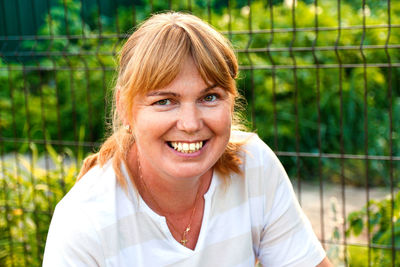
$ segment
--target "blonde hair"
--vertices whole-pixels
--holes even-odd
[[[136,96],[145,94],[150,91],[167,86],[173,81],[180,71],[180,67],[188,55],[192,57],[201,76],[206,83],[214,84],[226,90],[234,101],[239,97],[235,80],[238,74],[238,65],[236,57],[228,40],[205,22],[194,16],[189,14],[174,12],[168,12],[154,15],[144,22],[130,37],[124,45],[120,54],[118,77],[114,89],[113,112],[112,134],[102,145],[99,152],[86,158],[78,176],[78,180],[91,168],[98,163],[101,167],[111,159],[118,181],[122,187],[127,186],[121,170],[121,163],[127,164],[127,154],[134,142],[134,135],[124,129],[122,118],[132,118],[133,101]],[[214,167],[216,171],[225,176],[231,172],[241,173],[239,166],[241,162],[239,155],[241,144],[230,140],[223,154]],[[237,114],[233,113],[233,122],[232,129],[241,128]],[[124,107],[117,110],[116,105],[117,97],[119,107]]]

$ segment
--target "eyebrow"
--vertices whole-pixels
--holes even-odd
[[[217,88],[217,84],[214,84],[202,90],[201,93],[205,93],[215,88],[216,86]]]
[[[167,96],[165,95],[171,96],[171,95],[176,97],[180,95],[174,92],[164,91],[159,91],[155,90],[148,93],[147,96]],[[217,84],[214,84],[202,90],[200,93],[201,94],[207,93],[209,91],[217,87]]]

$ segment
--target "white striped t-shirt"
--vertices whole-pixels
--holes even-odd
[[[168,229],[165,218],[152,211],[134,190],[128,178],[129,189],[127,194],[118,184],[110,162],[102,168],[94,167],[76,184],[57,206],[54,213],[47,238],[43,266],[48,267],[101,266],[130,267],[134,266],[157,267],[161,266],[188,267],[203,266],[207,267],[254,266],[257,257],[265,267],[286,266],[315,266],[323,260],[325,253],[314,233],[309,222],[299,206],[286,173],[274,153],[254,134],[234,132],[233,138],[249,138],[245,146],[243,169],[245,178],[232,173],[228,186],[224,184],[218,174],[214,172],[209,190],[204,196],[205,202],[203,219],[198,241],[194,250],[188,249],[175,240]]]

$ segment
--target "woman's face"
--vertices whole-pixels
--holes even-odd
[[[189,57],[183,65],[181,71],[172,83],[163,88],[152,91],[145,95],[136,97],[134,105],[132,125],[140,162],[143,170],[148,175],[155,175],[159,177],[187,178],[201,176],[210,170],[223,153],[230,137],[232,108],[232,99],[226,91],[216,86],[208,86],[201,77],[191,57]]]

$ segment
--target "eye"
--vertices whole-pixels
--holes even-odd
[[[161,99],[163,100],[159,100],[152,104],[154,105],[165,106],[171,104],[171,100],[167,99]]]
[[[203,101],[208,102],[213,102],[217,100],[218,98],[219,97],[215,94],[208,94],[210,95],[206,95],[203,99]]]

